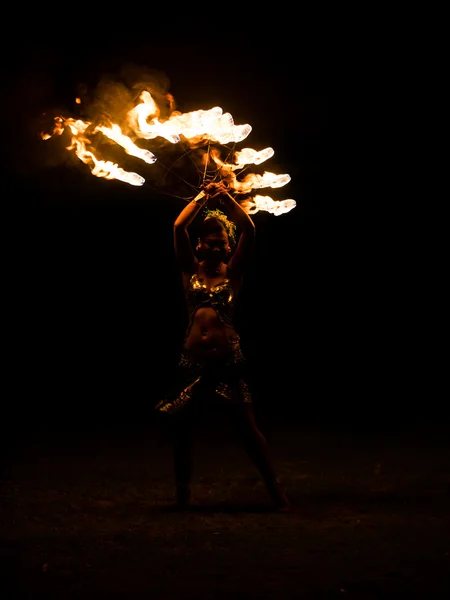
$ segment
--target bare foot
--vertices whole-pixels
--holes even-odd
[[[271,490],[271,496],[273,505],[276,512],[291,512],[291,505],[289,500],[278,478],[275,482],[275,488]]]
[[[276,503],[274,504],[274,508],[275,512],[280,513],[289,513],[293,510],[292,509],[290,502],[286,499],[286,500],[280,503]]]

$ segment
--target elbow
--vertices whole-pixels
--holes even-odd
[[[241,233],[241,237],[246,240],[246,243],[253,243],[255,239],[256,235],[256,230],[254,225],[253,222],[249,222],[242,228]]]
[[[254,222],[249,218],[246,225],[245,229],[248,235],[254,237],[255,235],[256,230]]]

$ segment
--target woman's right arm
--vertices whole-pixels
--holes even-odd
[[[192,247],[189,234],[187,229],[197,215],[208,199],[208,197],[202,190],[190,203],[186,205],[175,220],[173,229],[175,253],[183,272],[193,272],[197,260]]]

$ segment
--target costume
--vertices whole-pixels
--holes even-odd
[[[227,347],[221,350],[219,355],[200,359],[194,352],[183,349],[175,374],[175,383],[164,398],[158,402],[155,407],[158,411],[173,415],[181,414],[191,405],[218,403],[239,403],[252,402],[252,394],[249,381],[247,363],[241,349],[240,338],[233,325],[233,319],[235,308],[235,295],[228,278],[209,288],[200,281],[197,274],[193,274],[187,287],[186,294],[189,322],[186,332],[186,338],[190,330],[196,311],[201,307],[210,306],[214,309],[228,334]]]

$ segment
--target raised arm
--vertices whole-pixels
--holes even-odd
[[[195,255],[190,241],[190,237],[187,229],[197,215],[208,199],[208,195],[204,191],[200,191],[196,198],[186,205],[175,220],[173,229],[175,253],[180,265],[182,271],[188,273],[196,271],[197,259]]]
[[[228,264],[228,272],[236,277],[242,277],[243,274],[253,253],[255,241],[255,226],[253,221],[248,214],[237,201],[236,201],[226,192],[221,198],[229,217],[236,225],[240,232],[236,248]]]

